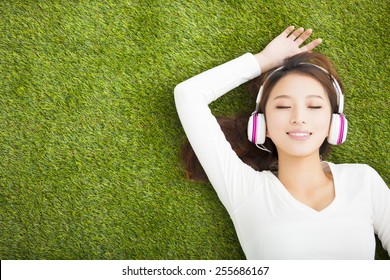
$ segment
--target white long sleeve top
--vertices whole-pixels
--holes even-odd
[[[335,198],[331,204],[321,211],[317,211],[295,199],[271,171],[258,172],[241,161],[230,146],[208,105],[221,96],[236,87],[260,75],[259,65],[253,55],[248,53],[231,61],[204,72],[177,85],[175,89],[175,100],[178,113],[187,136],[210,181],[233,221],[239,240],[247,259],[375,259],[375,243],[374,232],[377,233],[385,249],[390,253],[390,190],[376,171],[367,165],[355,164],[336,164],[324,162],[324,170],[333,174],[335,189]]]

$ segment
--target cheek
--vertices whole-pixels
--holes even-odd
[[[331,117],[332,115],[330,111],[328,112],[324,112],[320,115],[312,118],[313,121],[318,128],[322,128],[325,130],[329,130],[329,128],[331,121]]]
[[[311,127],[315,132],[316,130],[316,135],[320,137],[322,139],[323,137],[327,137],[329,135],[329,131],[331,122],[331,116],[328,114],[321,114],[321,116],[317,116],[317,118],[312,118]]]
[[[273,134],[278,132],[274,130],[276,129],[285,126],[286,122],[288,123],[288,116],[286,116],[280,112],[276,113],[277,112],[269,112],[266,116],[266,132],[268,137]]]

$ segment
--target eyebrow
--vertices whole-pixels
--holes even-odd
[[[274,99],[274,100],[282,98],[287,98],[291,99],[292,97],[288,95],[278,95],[280,96],[276,96]],[[324,100],[324,98],[322,96],[318,95],[309,95],[305,98],[309,99],[307,98],[318,98]]]

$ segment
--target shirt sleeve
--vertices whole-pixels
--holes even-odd
[[[216,119],[212,114],[208,105],[215,100],[229,91],[250,80],[260,75],[260,68],[255,58],[252,54],[248,53],[231,61],[206,71],[187,80],[177,85],[174,91],[176,107],[180,119],[188,139],[209,179],[220,199],[228,211],[233,209],[235,204],[250,192],[250,188],[243,185],[250,186],[252,182],[248,182],[255,176],[255,171],[240,160],[227,141]]]
[[[374,229],[382,243],[383,246],[387,251],[390,257],[390,190],[384,181],[376,171],[370,167],[372,175],[371,176],[371,193],[373,216],[373,221]]]

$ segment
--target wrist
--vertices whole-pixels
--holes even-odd
[[[261,52],[254,55],[260,68],[262,74],[263,73],[264,73],[275,67],[274,62],[269,60],[266,55],[262,52]]]

